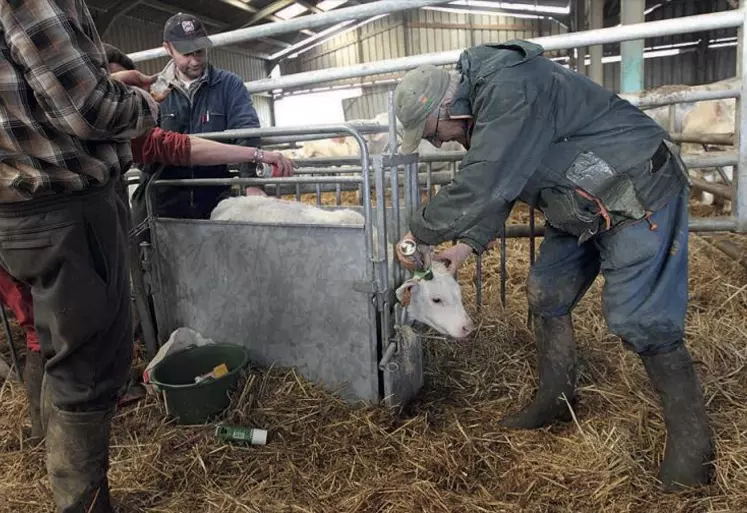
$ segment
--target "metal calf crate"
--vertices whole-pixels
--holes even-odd
[[[394,332],[393,289],[387,275],[388,263],[386,248],[387,220],[399,219],[398,201],[389,209],[379,209],[385,197],[382,166],[375,182],[377,208],[373,207],[370,194],[363,194],[364,227],[236,222],[161,218],[156,215],[154,188],[161,186],[247,185],[328,183],[361,184],[366,192],[371,190],[368,150],[358,131],[348,125],[307,128],[253,129],[251,135],[316,134],[321,139],[343,134],[353,136],[361,146],[360,175],[346,176],[246,179],[153,180],[147,185],[146,196],[152,245],[147,252],[159,343],[163,343],[174,329],[185,325],[212,339],[247,346],[252,361],[263,366],[295,367],[301,375],[330,389],[338,389],[340,396],[349,401],[363,400],[371,403],[404,404],[422,387],[422,365],[411,365],[422,360],[420,340],[410,333],[393,352],[388,341]],[[394,226],[390,231],[398,235],[402,228]],[[374,226],[378,234],[374,251]],[[392,359],[381,362],[385,354]]]

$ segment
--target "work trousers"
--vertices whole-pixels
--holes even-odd
[[[603,311],[609,330],[620,337],[629,349],[639,354],[652,354],[669,351],[683,340],[687,304],[688,266],[688,188],[684,188],[662,208],[651,215],[649,221],[642,220],[628,226],[602,233],[579,245],[576,237],[548,226],[537,259],[530,272],[527,288],[530,307],[535,314],[545,317],[568,315],[601,272],[605,280],[603,292]]]
[[[30,288],[35,325],[46,364],[46,377],[54,405],[65,411],[95,411],[113,407],[129,375],[133,352],[132,319],[128,270],[127,233],[130,225],[127,206],[115,180],[104,187],[78,194],[53,196],[24,202],[0,205],[0,264],[12,277]]]

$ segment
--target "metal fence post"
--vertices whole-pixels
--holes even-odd
[[[738,163],[736,173],[733,180],[735,201],[732,202],[733,215],[736,219],[737,231],[742,232],[747,232],[747,53],[744,48],[745,36],[747,32],[747,3],[743,0],[740,7],[742,16],[742,24],[739,30],[738,60],[737,65],[738,74],[741,78],[741,97],[737,100],[739,108],[738,113],[738,124],[735,128],[738,139]]]

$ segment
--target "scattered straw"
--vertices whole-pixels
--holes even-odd
[[[178,513],[529,512],[743,512],[747,503],[747,341],[745,294],[736,294],[747,278],[747,271],[694,234],[690,246],[690,306],[687,327],[689,344],[702,377],[718,448],[716,481],[704,490],[671,496],[660,493],[655,477],[666,439],[660,409],[639,360],[606,331],[600,307],[600,283],[595,284],[576,309],[575,324],[582,362],[579,403],[573,407],[574,422],[530,432],[512,432],[498,427],[498,420],[529,402],[537,383],[532,334],[526,325],[525,281],[528,267],[527,239],[508,240],[507,305],[500,306],[498,251],[484,258],[484,303],[480,315],[475,315],[474,260],[459,273],[467,306],[480,325],[474,340],[461,343],[431,336],[426,343],[427,368],[425,389],[399,418],[381,407],[348,406],[288,369],[252,370],[224,418],[227,423],[270,429],[268,446],[229,445],[214,438],[212,427],[178,427],[167,421],[162,403],[150,397],[119,412],[114,421],[110,477],[113,496],[124,512]],[[10,382],[0,405],[0,512],[52,512],[53,507],[44,469],[44,449],[21,446],[21,427],[28,425],[24,394],[19,382]],[[513,222],[526,222],[526,208],[514,213]]]

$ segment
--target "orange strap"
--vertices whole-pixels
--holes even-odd
[[[594,202],[598,207],[600,211],[598,215],[602,216],[605,221],[606,230],[609,230],[611,227],[611,219],[609,214],[606,208],[602,204],[600,200],[592,196],[579,188],[574,189],[578,194],[586,199]]]
[[[581,196],[588,200],[592,201],[598,206],[600,210],[599,215],[603,217],[605,221],[606,230],[609,230],[611,227],[611,220],[609,213],[606,209],[602,204],[601,201],[587,193],[580,188],[576,188],[575,191]],[[651,221],[650,217],[653,213],[650,211],[646,211],[644,219],[648,222],[650,231],[654,231],[658,228],[658,224]]]
[[[650,231],[654,231],[658,228],[658,224],[655,223],[651,221],[650,217],[653,213],[651,211],[647,211],[646,210],[644,219],[648,222]]]

